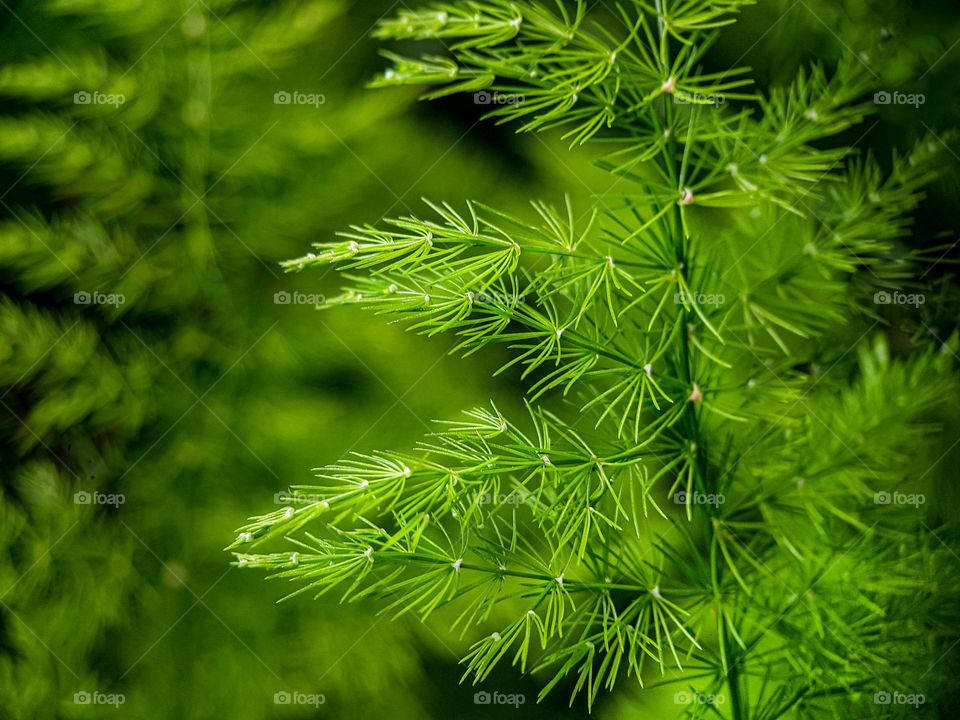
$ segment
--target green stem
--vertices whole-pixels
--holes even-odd
[[[718,610],[721,641],[723,645],[723,653],[730,665],[726,678],[730,701],[731,720],[747,720],[749,712],[741,692],[741,670],[739,661],[734,659],[734,650],[728,633],[723,631],[723,614]],[[697,415],[697,403],[689,402],[683,419],[687,437],[697,446],[694,467],[697,483],[704,492],[715,493],[719,488],[712,487],[709,478],[706,448],[701,436],[699,419]],[[679,239],[676,246],[678,271],[686,282],[686,275],[691,268],[680,204],[675,204],[672,213],[676,234]],[[680,369],[691,388],[696,381],[691,364],[690,342],[688,332],[680,332]],[[664,157],[667,168],[680,193],[680,164],[677,157],[675,139],[671,137],[664,145]],[[705,531],[706,539],[712,548],[714,541],[714,513],[720,512],[717,508],[707,512]],[[714,595],[720,597],[721,569],[718,563],[714,568]],[[670,127],[670,120],[673,109],[670,102],[665,102],[663,131]],[[660,9],[660,0],[656,0],[658,9]],[[665,45],[665,32],[661,30]],[[677,322],[683,322],[682,316]]]
[[[731,666],[726,677],[730,698],[731,717],[735,720],[747,720],[747,716],[740,690],[740,675],[739,662],[734,661]],[[726,652],[728,659],[732,657],[731,652],[732,649],[729,637],[725,636]]]
[[[528,579],[543,582],[556,582],[556,578],[549,575],[481,566],[468,563],[460,564],[460,569],[519,579]],[[569,579],[564,579],[563,585],[569,589],[600,590],[620,590],[638,593],[649,593],[650,589],[638,585],[607,583],[586,582]],[[391,558],[437,565],[449,565],[450,561],[445,558],[440,558],[412,553],[394,553]]]

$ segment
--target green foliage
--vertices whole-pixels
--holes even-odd
[[[747,92],[747,68],[707,73],[700,68],[714,35],[745,2],[628,2],[592,23],[583,3],[463,2],[405,11],[378,26],[381,39],[438,41],[449,56],[400,57],[373,84],[437,85],[426,97],[478,91],[513,97],[489,114],[526,132],[560,128],[573,147],[595,141],[612,178],[592,207],[535,202],[527,219],[480,204],[428,203],[431,212],[353,228],[285,266],[290,271],[340,267],[347,287],[326,305],[356,305],[393,318],[426,335],[450,334],[464,355],[501,343],[510,353],[500,372],[519,373],[528,390],[528,419],[509,418],[491,404],[441,425],[413,451],[358,454],[318,471],[318,483],[294,486],[299,503],[252,519],[232,545],[239,566],[264,568],[316,597],[332,592],[354,603],[379,598],[389,613],[434,617],[474,641],[464,657],[465,675],[480,683],[502,662],[543,677],[541,698],[558,686],[589,705],[629,677],[643,685],[673,684],[726,701],[680,707],[698,718],[876,717],[875,692],[921,693],[934,708],[951,668],[940,660],[954,642],[958,580],[954,552],[915,504],[885,504],[879,492],[931,498],[931,473],[942,453],[943,400],[956,395],[955,334],[946,342],[920,342],[901,357],[891,353],[874,293],[908,288],[925,275],[923,258],[900,245],[923,191],[944,160],[943,144],[924,137],[886,173],[871,156],[851,158],[858,130],[870,113],[871,79],[856,60],[799,73],[793,83],[765,94]],[[259,553],[250,547],[285,537],[294,543],[285,551]]]
[[[74,693],[96,690],[125,696],[118,718],[274,717],[274,692],[313,687],[346,713],[357,705],[409,717],[423,716],[426,697],[388,698],[385,687],[425,684],[419,658],[431,655],[411,627],[380,627],[369,636],[396,647],[390,660],[360,680],[359,669],[382,657],[373,647],[350,650],[359,634],[372,630],[361,612],[341,615],[334,629],[302,610],[260,619],[269,593],[241,591],[220,565],[219,546],[250,494],[280,489],[280,481],[307,466],[319,446],[340,453],[348,444],[333,434],[317,440],[317,424],[338,424],[354,438],[383,416],[382,428],[408,420],[410,413],[448,413],[470,399],[474,383],[457,373],[463,393],[434,393],[405,401],[372,395],[422,377],[398,361],[413,348],[402,335],[364,370],[348,346],[385,339],[333,319],[327,329],[333,347],[301,351],[316,330],[306,308],[274,304],[281,260],[321,229],[335,227],[379,202],[386,208],[398,200],[390,188],[410,169],[405,149],[431,150],[401,111],[409,102],[404,93],[372,103],[356,85],[364,70],[347,61],[318,87],[331,98],[322,110],[274,105],[273,93],[292,88],[317,89],[316,65],[332,67],[345,50],[332,41],[364,32],[373,20],[337,1],[298,1],[279,4],[240,2],[10,2],[0,5],[0,609],[0,716],[25,720],[89,716],[101,709],[76,705]],[[77,504],[74,494],[96,492],[125,498],[120,507]],[[125,95],[119,105],[75,103],[75,92]],[[276,644],[293,626],[323,636],[322,642]],[[380,151],[382,124],[404,139],[393,153]],[[124,298],[112,304],[83,303],[83,293]],[[371,176],[353,153],[375,158],[379,177]],[[440,362],[431,377],[448,377],[449,369]],[[345,196],[337,204],[316,201],[336,193]],[[396,443],[411,437],[398,428]]]

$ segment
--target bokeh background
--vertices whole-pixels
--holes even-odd
[[[421,210],[421,196],[458,202],[471,197],[522,215],[530,198],[583,200],[609,190],[613,179],[593,168],[590,149],[571,153],[554,135],[525,136],[481,119],[484,109],[465,97],[420,104],[413,89],[369,90],[364,85],[383,64],[371,33],[377,19],[410,3],[385,0],[0,0],[0,718],[66,718],[483,717],[492,710],[473,703],[474,687],[458,684],[466,641],[415,620],[391,621],[360,607],[304,597],[276,605],[285,588],[230,567],[223,549],[246,516],[268,510],[275,492],[311,479],[310,468],[332,462],[347,452],[410,446],[438,419],[493,398],[505,412],[520,404],[515,375],[490,376],[501,360],[493,349],[466,362],[447,356],[451,340],[414,337],[370,314],[320,311],[301,299],[335,290],[333,275],[283,275],[277,263],[350,226]],[[789,81],[803,64],[860,52],[882,88],[926,95],[923,107],[881,107],[868,137],[845,138],[885,159],[932,129],[956,153],[947,133],[957,117],[960,21],[954,2],[762,0],[720,38],[709,59],[720,70],[738,63],[752,66],[760,89]],[[937,183],[917,217],[916,244],[955,238],[956,181]],[[536,707],[537,679],[506,672],[487,683],[501,691],[526,694],[523,717],[584,717],[587,711],[558,692]],[[657,706],[670,689],[637,696],[625,685],[593,710],[598,717],[671,717]],[[275,705],[274,694],[285,690],[325,695],[319,708]],[[119,710],[76,703],[75,693],[123,694]],[[317,96],[313,104],[277,104],[276,92]],[[84,503],[114,496],[116,504]]]

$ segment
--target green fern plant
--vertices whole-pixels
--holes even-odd
[[[344,600],[380,602],[387,613],[437,615],[473,641],[464,658],[465,676],[481,682],[502,662],[543,676],[542,695],[560,684],[592,706],[600,692],[629,677],[643,685],[678,684],[678,712],[732,718],[873,717],[905,707],[883,704],[882,693],[923,698],[931,709],[949,668],[936,661],[951,644],[957,577],[952,551],[922,511],[938,446],[938,406],[957,389],[949,342],[893,358],[874,294],[911,288],[924,259],[899,243],[940,159],[939,144],[923,139],[888,172],[836,136],[862,137],[871,79],[856,59],[799,73],[793,85],[762,95],[750,90],[747,68],[705,73],[702,60],[715,35],[748,1],[632,0],[588,21],[586,4],[486,0],[438,4],[381,22],[376,36],[386,40],[432,40],[449,52],[413,58],[387,53],[393,64],[372,85],[432,85],[428,99],[465,91],[503,99],[488,115],[526,131],[559,130],[572,147],[597,144],[612,181],[588,208],[535,202],[529,218],[512,217],[476,201],[461,207],[427,201],[429,213],[354,228],[284,266],[290,272],[337,266],[349,285],[326,305],[357,305],[394,318],[425,335],[449,334],[464,356],[501,344],[510,353],[500,372],[519,372],[529,389],[526,417],[507,417],[492,404],[443,423],[414,450],[355,455],[317,471],[318,483],[291,488],[299,502],[250,520],[231,546],[238,566],[262,568],[296,585],[291,594],[338,592]],[[286,551],[254,552],[282,537],[292,543]],[[913,502],[883,503],[886,492]]]

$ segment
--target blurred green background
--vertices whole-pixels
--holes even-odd
[[[483,109],[466,97],[424,104],[408,89],[368,91],[364,83],[383,65],[370,33],[379,17],[406,6],[403,2],[330,0],[247,1],[221,0],[3,0],[0,4],[0,592],[0,717],[17,718],[483,717],[494,711],[473,703],[474,687],[457,685],[465,641],[411,619],[394,623],[363,608],[301,597],[277,606],[283,587],[229,568],[222,548],[245,516],[266,510],[274,493],[312,478],[309,470],[350,452],[410,446],[438,419],[493,398],[506,412],[520,403],[516,376],[490,377],[502,359],[492,349],[465,362],[446,356],[451,338],[416,338],[372,315],[319,311],[298,299],[335,290],[335,276],[281,274],[278,264],[350,225],[421,210],[421,195],[456,203],[470,197],[522,215],[529,198],[560,199],[565,192],[584,205],[618,181],[592,168],[590,150],[571,153],[554,135],[524,136],[480,120]],[[722,36],[709,60],[721,70],[738,62],[752,66],[760,88],[788,81],[803,63],[863,51],[880,87],[926,94],[922,114],[909,107],[884,107],[861,145],[885,157],[925,133],[951,127],[957,112],[960,20],[953,3],[802,1],[760,2]],[[582,705],[568,709],[563,691],[536,708],[537,681],[508,673],[490,678],[489,688],[526,694],[523,717],[586,716]],[[594,708],[598,717],[661,717],[654,703],[672,691],[654,691],[639,701],[624,684],[620,697]],[[951,230],[952,217],[919,213],[918,245]],[[284,691],[324,694],[320,707],[276,705],[273,695]],[[946,181],[931,189],[928,207],[957,207],[957,184]],[[123,694],[121,708],[76,703],[76,692]],[[276,92],[314,96],[312,104],[276,103]],[[122,505],[83,503],[92,493],[124,496]]]

